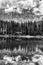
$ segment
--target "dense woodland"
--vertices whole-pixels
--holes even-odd
[[[8,21],[10,22],[6,21],[0,20],[0,34],[7,34],[18,35],[43,35],[43,21],[37,21],[39,22],[33,21],[35,22],[30,21],[22,23],[17,22],[13,21]],[[5,33],[3,33],[3,32],[4,32]]]

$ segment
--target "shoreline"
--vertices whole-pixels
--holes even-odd
[[[4,38],[2,37],[7,38],[17,38],[15,37],[20,38],[43,38],[43,36],[38,35],[36,36],[24,35],[0,35],[0,38]]]

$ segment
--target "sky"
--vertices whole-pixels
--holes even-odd
[[[37,15],[43,15],[43,0],[39,0],[41,1],[38,0],[0,0],[0,8],[5,8],[5,12],[9,12],[14,11],[15,12],[16,11],[20,13],[22,13],[22,10],[23,8],[28,9],[29,7],[29,9],[33,8],[33,13]],[[38,8],[37,5],[38,1],[39,1],[40,6]],[[17,9],[18,10],[15,10],[15,6]],[[6,10],[6,8],[7,8],[7,9]],[[13,10],[13,8],[14,8],[14,9]]]
[[[16,5],[14,6],[21,4],[25,6],[26,4],[26,6],[31,4],[32,5],[33,4],[33,0],[0,0],[0,7],[4,7],[3,6],[8,4],[11,5]]]

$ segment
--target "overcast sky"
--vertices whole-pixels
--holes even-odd
[[[18,9],[19,11],[20,8],[33,8],[33,13],[34,12],[36,14],[38,10],[40,13],[37,13],[43,15],[43,0],[40,1],[40,4],[39,8],[36,7],[35,7],[37,4],[37,1],[39,1],[39,0],[0,0],[0,9],[1,7],[10,8],[7,10],[11,11],[12,10],[13,11],[12,7],[15,7],[15,5]],[[32,7],[34,7],[36,8],[34,8]],[[33,3],[33,1],[34,1],[34,2]]]

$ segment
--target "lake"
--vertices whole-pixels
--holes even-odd
[[[7,48],[14,49],[16,47],[18,49],[20,45],[21,47],[22,48],[28,48],[28,50],[33,49],[31,48],[36,48],[37,44],[38,45],[41,47],[43,47],[43,39],[31,38],[32,39],[28,38],[30,39],[26,38],[20,38],[14,37],[16,38],[12,37],[14,38],[0,38],[0,49],[2,49],[6,48],[7,50]]]

